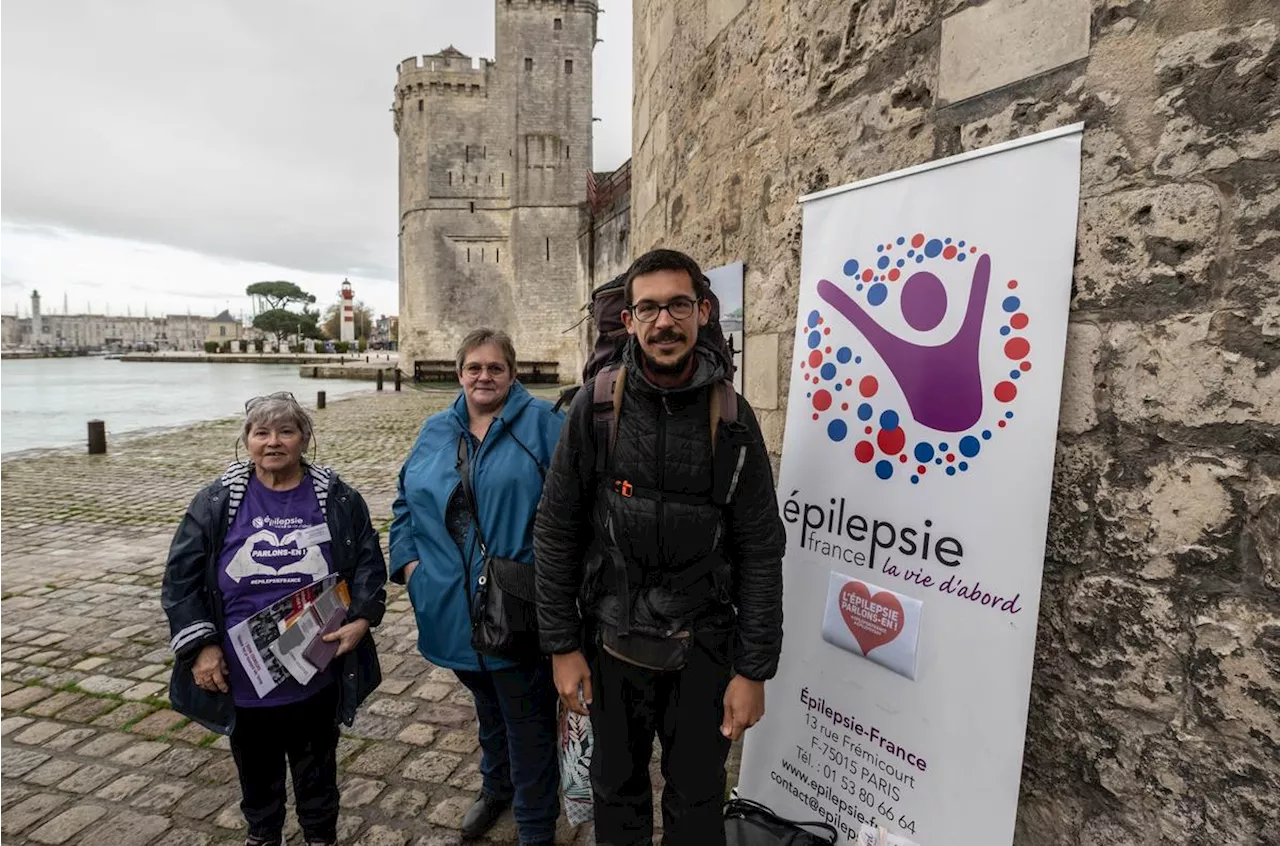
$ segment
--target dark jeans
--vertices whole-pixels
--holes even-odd
[[[594,740],[591,775],[595,804],[595,839],[602,846],[652,843],[653,802],[649,769],[655,733],[662,744],[661,769],[665,782],[662,800],[664,843],[670,846],[725,846],[725,834],[722,813],[726,783],[725,765],[731,742],[720,733],[724,696],[730,677],[731,632],[698,633],[686,667],[679,671],[655,672],[624,662],[604,652],[593,637],[588,640],[587,655],[592,675],[593,702],[590,709]]]
[[[559,807],[557,696],[552,682],[549,662],[545,661],[494,671],[455,671],[458,678],[473,692],[479,723],[479,739],[482,750],[481,770],[484,794],[499,800],[512,799],[521,844],[551,844],[554,839]]]
[[[286,759],[292,775],[297,815],[304,834],[309,838],[335,840],[339,806],[336,753],[339,736],[337,709],[339,690],[335,682],[300,703],[262,708],[237,708],[235,725],[230,741],[239,776],[242,793],[241,809],[253,836],[270,837],[281,834],[285,821],[286,787],[285,783]]]

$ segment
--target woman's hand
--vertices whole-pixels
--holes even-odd
[[[195,682],[199,687],[207,691],[226,693],[230,691],[227,683],[228,669],[221,647],[215,644],[211,644],[202,648],[193,665],[192,671]]]
[[[353,650],[369,631],[370,627],[368,620],[361,618],[344,625],[334,632],[323,637],[323,641],[328,642],[340,641],[335,657],[343,655]]]

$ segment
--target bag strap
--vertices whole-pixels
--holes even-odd
[[[806,822],[789,820],[780,816],[764,805],[753,801],[741,798],[734,798],[726,806],[723,813],[727,817],[733,815],[735,811],[742,814],[749,812],[760,814],[775,822],[794,827],[803,828],[815,828],[820,829],[829,834],[829,842],[834,845],[840,837],[837,829],[832,825],[823,821],[812,821]]]
[[[458,464],[463,492],[470,510],[480,550],[483,558],[488,559],[487,545],[483,535],[479,519],[477,507],[472,488],[469,447],[470,434],[465,431],[460,434],[458,442]]]
[[[596,470],[598,475],[604,475],[610,467],[614,445],[616,440],[625,384],[625,367],[615,364],[604,368],[598,373],[593,384],[593,416],[594,438],[596,449]]]
[[[738,396],[731,381],[726,379],[717,383],[711,392],[709,404],[711,451],[714,457],[717,444],[717,435],[720,422],[725,419],[736,422],[738,418]]]

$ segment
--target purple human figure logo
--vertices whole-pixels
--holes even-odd
[[[981,420],[983,399],[979,361],[979,346],[984,311],[990,279],[990,258],[984,253],[976,262],[964,319],[960,328],[951,339],[940,345],[924,346],[890,334],[842,289],[826,279],[818,281],[818,294],[856,327],[879,355],[896,379],[917,422],[940,432],[963,432]],[[928,331],[940,324],[947,310],[947,294],[942,282],[930,271],[918,271],[906,280],[902,288],[901,309],[908,324],[919,331]]]

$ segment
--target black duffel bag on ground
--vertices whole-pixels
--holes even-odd
[[[734,798],[727,803],[724,810],[726,838],[728,846],[834,846],[838,838],[838,831],[831,825],[821,821],[797,822],[782,818],[763,805],[749,800]]]

